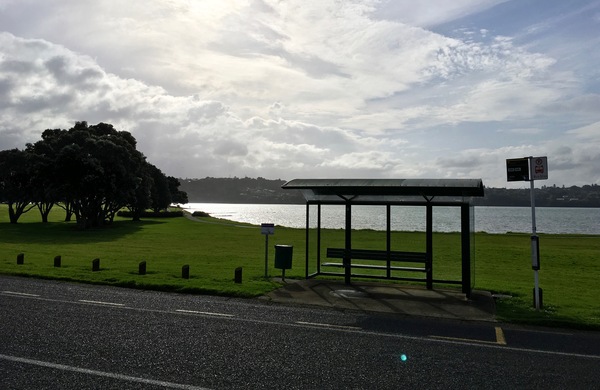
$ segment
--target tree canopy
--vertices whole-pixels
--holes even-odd
[[[136,149],[136,140],[129,132],[116,130],[111,124],[101,123],[89,126],[86,122],[78,122],[70,130],[50,129],[43,131],[40,140],[32,144],[27,144],[24,150],[6,150],[0,152],[0,200],[9,204],[10,223],[17,223],[19,216],[33,207],[37,206],[44,222],[52,206],[58,204],[65,208],[68,221],[73,214],[81,228],[86,228],[110,224],[119,210],[126,207],[132,211],[135,219],[139,219],[141,212],[150,207],[156,211],[168,207],[172,202],[187,203],[187,195],[178,190],[179,182],[174,178],[166,176],[156,167],[148,162],[143,154]]]

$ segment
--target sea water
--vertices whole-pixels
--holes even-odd
[[[213,217],[258,225],[262,223],[272,223],[278,226],[301,228],[306,227],[306,205],[272,204],[235,204],[213,203],[190,203],[182,206],[189,211],[204,211]],[[535,211],[537,232],[551,234],[600,234],[600,208],[553,208],[537,207]],[[487,233],[532,232],[532,215],[530,207],[493,207],[479,206],[474,208],[474,230]],[[391,221],[392,231],[425,231],[425,206],[391,206]],[[386,230],[386,206],[352,206],[352,229],[361,229]],[[460,232],[460,207],[435,206],[433,210],[433,231],[444,232]],[[345,225],[345,207],[341,205],[324,205],[321,209],[321,226],[325,228],[342,229]],[[317,206],[310,206],[309,221],[311,227],[315,227],[317,219]]]

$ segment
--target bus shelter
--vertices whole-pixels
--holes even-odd
[[[346,284],[351,284],[352,277],[388,279],[425,282],[428,289],[432,289],[434,283],[453,284],[461,284],[463,293],[470,297],[474,275],[472,268],[474,241],[474,213],[470,198],[484,196],[484,187],[481,179],[294,179],[284,184],[281,188],[291,190],[300,190],[306,201],[306,279],[320,275],[343,276]],[[460,211],[461,267],[461,280],[433,279],[433,218],[434,208],[440,206],[458,207]],[[420,206],[425,207],[425,251],[413,252],[392,250],[391,207]],[[375,250],[371,249],[354,248],[352,244],[352,214],[353,206],[385,206],[386,214],[386,237],[385,248]],[[339,248],[322,248],[321,236],[321,208],[328,205],[345,205],[344,247]],[[309,259],[311,255],[310,228],[310,215],[311,207],[316,207],[316,267],[309,272]],[[383,274],[363,274],[364,269],[376,269],[383,270]],[[425,275],[420,278],[406,275]],[[337,258],[340,262],[330,262]]]

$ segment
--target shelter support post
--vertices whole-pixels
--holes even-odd
[[[351,219],[351,203],[347,200],[345,207],[345,254],[343,259],[345,278],[345,282],[346,286],[351,284],[351,250],[352,246],[351,241],[351,232],[352,228]]]
[[[387,203],[386,208],[386,242],[387,262],[386,264],[387,268],[386,277],[391,279],[391,260],[390,256],[391,250],[391,205]]]
[[[465,293],[467,298],[470,298],[471,294],[471,241],[470,210],[470,206],[464,203],[461,207],[461,238],[462,272],[462,292]]]
[[[433,289],[433,229],[433,208],[432,204],[428,200],[426,207],[426,247],[427,265],[426,282],[426,286],[429,290]]]
[[[318,257],[317,266],[317,274],[320,274],[321,270],[321,203],[317,204],[317,259]]]
[[[310,205],[307,201],[306,206],[306,220],[305,243],[305,278],[308,279],[309,277],[309,230],[310,226],[309,221],[310,209]],[[317,253],[317,264],[320,265],[320,254],[318,250]]]

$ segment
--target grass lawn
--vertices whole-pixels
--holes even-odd
[[[39,213],[34,209],[22,216],[18,224],[9,224],[6,205],[0,205],[0,273],[169,291],[251,297],[259,296],[278,287],[277,283],[265,278],[265,236],[260,234],[260,227],[209,218],[199,218],[202,222],[191,221],[186,218],[148,219],[138,222],[118,218],[111,227],[85,231],[78,230],[73,222],[64,223],[64,210],[56,208],[51,212],[49,224],[41,224]],[[505,321],[596,329],[600,329],[600,238],[592,235],[540,235],[541,266],[540,285],[543,289],[544,310],[537,312],[532,307],[533,272],[530,263],[529,234],[493,234],[477,233],[475,240],[475,288],[513,296],[498,301],[498,316]],[[434,238],[434,279],[460,279],[460,233],[435,233]],[[286,278],[304,278],[305,233],[303,229],[276,227],[275,235],[269,237],[269,276],[277,276],[282,272],[273,268],[274,244],[294,245],[293,268],[286,271]],[[393,250],[423,250],[425,236],[419,232],[393,232]],[[353,247],[383,249],[385,232],[363,230],[353,232]],[[325,230],[322,235],[323,247],[344,245],[343,230]],[[234,272],[237,267],[243,267],[243,280],[241,284],[234,283]],[[147,275],[138,275],[138,263],[147,261]],[[182,265],[190,265],[190,279],[182,279]],[[92,272],[92,261],[95,257],[100,259],[100,272]],[[55,269],[53,258],[59,254],[62,258],[62,267]],[[16,259],[19,252],[25,255],[24,265],[17,265]]]

